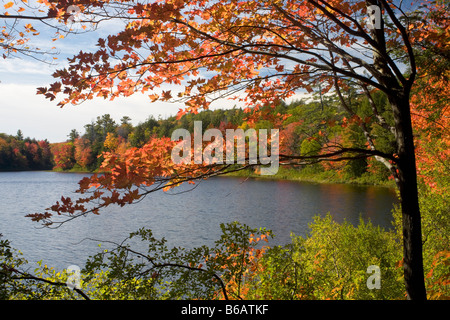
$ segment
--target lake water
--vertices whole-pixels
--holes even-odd
[[[83,266],[88,256],[97,253],[100,240],[107,240],[119,242],[141,227],[151,228],[156,238],[167,238],[169,246],[181,246],[190,248],[203,245],[213,245],[220,235],[220,223],[238,221],[253,227],[265,227],[272,230],[277,237],[271,241],[272,245],[289,243],[291,231],[298,235],[306,235],[313,216],[330,212],[338,222],[347,221],[357,224],[360,217],[386,228],[391,228],[393,203],[397,203],[394,191],[386,188],[331,184],[320,184],[224,177],[220,177],[200,182],[196,188],[188,192],[180,193],[185,187],[169,193],[158,192],[151,194],[139,203],[123,207],[110,206],[98,215],[77,218],[57,229],[41,228],[39,224],[24,216],[29,213],[42,212],[60,199],[61,195],[72,196],[84,174],[47,172],[1,172],[0,177],[0,233],[31,262],[41,260],[48,265],[61,270],[73,264]]]

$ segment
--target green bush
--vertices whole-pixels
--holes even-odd
[[[422,184],[419,189],[419,202],[421,213],[422,223],[424,270],[428,299],[450,299],[450,200],[444,188],[434,189]],[[401,238],[402,231],[401,220],[401,208],[397,207],[394,211],[394,225],[399,238]]]
[[[7,240],[0,240],[0,299],[80,299],[88,297],[94,299],[279,299],[287,300],[296,299],[405,299],[402,262],[402,236],[400,207],[394,210],[394,230],[385,230],[361,219],[358,225],[354,226],[348,222],[338,223],[328,214],[324,217],[316,216],[310,226],[310,233],[305,237],[292,235],[290,244],[282,246],[262,246],[261,242],[272,235],[270,231],[254,229],[238,223],[221,224],[222,234],[213,247],[204,246],[192,249],[180,248],[168,248],[164,239],[154,239],[151,230],[141,229],[132,233],[130,237],[110,250],[102,250],[88,260],[81,274],[81,291],[86,295],[66,287],[68,276],[65,271],[59,272],[40,263],[33,274],[21,271],[28,263],[17,250],[13,249]],[[450,299],[450,201],[445,194],[421,185],[420,199],[423,227],[424,261],[426,286],[429,299]],[[379,272],[380,288],[368,287],[375,275],[368,271],[369,266],[378,266]],[[139,252],[131,245],[137,243],[146,244],[146,250]]]
[[[292,242],[286,246],[271,248],[262,259],[263,269],[257,283],[253,284],[253,295],[247,298],[282,299],[397,299],[402,298],[404,287],[402,279],[402,271],[398,266],[401,259],[401,247],[395,237],[395,233],[383,230],[361,220],[357,228],[346,222],[339,225],[328,215],[324,218],[316,217],[311,225],[311,232],[306,238],[292,235]],[[381,272],[381,288],[370,290],[367,286],[367,281],[371,275],[367,270],[370,265],[375,265],[379,267]]]

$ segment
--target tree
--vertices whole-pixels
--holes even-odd
[[[374,157],[391,171],[398,186],[402,209],[405,284],[408,299],[426,299],[423,270],[420,208],[418,202],[415,152],[410,107],[410,94],[417,75],[415,54],[412,44],[426,33],[420,32],[420,21],[407,15],[401,3],[385,0],[349,1],[344,0],[266,1],[203,1],[166,0],[152,3],[136,1],[82,1],[79,6],[81,10],[89,13],[95,21],[102,19],[123,19],[129,22],[124,30],[105,39],[99,39],[97,52],[81,52],[70,60],[67,68],[55,72],[54,76],[60,79],[47,88],[39,88],[37,92],[52,100],[59,94],[65,95],[58,105],[74,104],[96,97],[114,99],[120,96],[129,96],[136,92],[149,92],[150,101],[182,101],[186,107],[180,114],[206,108],[219,97],[231,97],[253,108],[253,118],[262,118],[261,106],[276,104],[302,90],[313,92],[318,87],[321,99],[327,92],[335,94],[343,111],[348,115],[349,121],[356,123],[366,139],[367,148],[327,144],[322,153],[311,155],[280,155],[282,162],[292,164],[303,164],[327,161],[339,161]],[[87,201],[103,197],[104,202],[92,210],[78,206],[80,215],[95,211],[111,203],[125,204],[140,198],[149,192],[162,188],[169,188],[184,182],[224,173],[232,169],[229,165],[175,167],[170,161],[171,141],[154,139],[140,149],[131,149],[121,156],[112,153],[106,154],[102,169],[109,170],[110,175],[93,177],[80,182],[80,193],[95,185],[98,189],[97,197],[90,195]],[[371,131],[376,127],[394,136],[395,152],[381,151]],[[370,105],[370,113],[364,117],[352,101],[352,95],[346,94],[350,84],[355,85],[357,95],[366,97]],[[70,207],[80,202],[67,202],[54,206],[53,211],[75,217]],[[389,103],[388,117],[373,97],[377,93],[384,95]],[[170,90],[156,90],[163,83],[182,87],[175,98]],[[432,3],[420,9],[426,18],[437,6]],[[60,2],[48,4],[55,10],[64,11],[64,4]],[[132,187],[144,186],[155,188],[141,193]],[[48,220],[52,214],[48,212],[32,218]],[[151,151],[156,156],[149,160],[147,153]],[[119,189],[129,190],[119,197]],[[110,191],[111,197],[104,197],[104,191]],[[430,41],[439,42],[441,38],[437,37]],[[201,71],[208,75],[199,77]]]
[[[121,124],[117,129],[117,135],[125,139],[128,139],[128,135],[132,132],[133,128],[132,124],[130,123],[131,119],[130,117],[126,116],[125,116],[121,118]]]
[[[38,143],[42,151],[42,156],[43,168],[48,169],[46,170],[53,168],[53,155],[51,151],[51,147],[49,142],[46,140],[40,140],[42,141],[38,141]]]
[[[78,138],[74,140],[74,148],[75,146],[74,157],[76,162],[80,167],[85,168],[89,168],[94,162],[95,164],[95,158],[93,155],[89,142],[89,140],[81,138]]]
[[[114,151],[117,149],[118,145],[119,144],[118,139],[115,135],[111,133],[107,133],[107,135],[104,142],[104,147],[106,151]]]
[[[121,125],[129,125],[131,120],[132,119],[128,116],[123,116],[121,119]]]
[[[16,138],[18,141],[22,141],[24,138],[22,131],[19,129],[17,132]]]
[[[52,144],[51,149],[54,156],[55,169],[67,170],[72,169],[76,162],[75,157],[74,151],[75,152],[73,143],[69,142],[63,142],[59,143]]]
[[[426,28],[427,32],[418,36],[414,48],[418,60],[420,76],[415,84],[411,101],[413,126],[415,130],[415,139],[417,151],[418,171],[419,177],[424,180],[426,184],[434,189],[444,189],[445,183],[441,183],[437,180],[445,180],[444,176],[449,169],[450,151],[449,111],[450,97],[448,90],[450,75],[449,71],[450,65],[450,28],[446,22],[449,18],[448,8],[442,3],[429,16],[428,23],[424,23],[424,19],[420,17],[416,18],[420,21],[422,29]]]
[[[98,134],[104,142],[109,132],[110,133],[115,133],[117,126],[117,125],[114,120],[113,120],[109,114],[105,114],[100,117],[97,117],[96,127],[95,128]]]
[[[68,136],[69,137],[69,141],[73,143],[79,138],[79,134],[76,129],[72,129]]]

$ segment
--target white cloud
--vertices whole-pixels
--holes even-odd
[[[135,125],[152,115],[156,118],[160,117],[165,118],[175,114],[181,106],[167,103],[156,103],[152,104],[146,95],[136,94],[127,98],[123,98],[112,101],[98,99],[86,102],[77,106],[68,105],[63,108],[59,108],[54,101],[47,100],[42,96],[36,94],[36,89],[35,85],[5,84],[0,84],[0,95],[1,99],[0,110],[0,132],[16,135],[17,130],[21,129],[24,135],[38,139],[47,139],[51,142],[57,142],[66,140],[69,133],[72,129],[76,129],[80,132],[84,133],[84,126],[104,114],[109,113],[116,122],[120,122],[121,118],[126,115],[130,117]]]
[[[66,57],[76,54],[81,49],[86,51],[95,50],[95,44],[98,38],[123,29],[121,22],[111,20],[103,22],[100,28],[94,32],[81,35],[70,35],[64,39],[60,39],[54,42],[50,40],[55,31],[51,28],[41,27],[46,35],[33,40],[33,44],[41,48],[45,51],[55,46],[60,53],[58,59],[53,61],[52,57],[48,57],[54,64],[50,65],[35,60],[26,58],[22,59],[16,58],[0,59],[0,132],[14,135],[20,128],[25,136],[38,139],[47,139],[52,142],[64,141],[71,130],[75,129],[82,133],[85,125],[95,120],[99,116],[108,113],[118,122],[125,114],[131,118],[134,125],[146,120],[150,116],[166,118],[176,114],[179,109],[185,106],[181,104],[161,103],[151,103],[146,94],[136,94],[130,97],[117,99],[113,101],[98,99],[86,102],[78,106],[68,105],[62,109],[57,106],[55,101],[50,101],[41,96],[36,95],[36,87],[46,86],[55,80],[50,76],[54,71],[67,65]],[[238,101],[220,99],[211,104],[211,109],[222,108],[231,108],[235,105],[242,106]],[[167,90],[172,89],[174,97],[178,89],[164,84],[158,90]],[[211,77],[211,73],[205,72],[198,76],[206,78]],[[299,94],[289,99],[304,98],[303,94]],[[240,91],[237,95],[243,95]]]
[[[3,82],[8,81],[8,77],[21,76],[22,78],[26,75],[38,75],[42,77],[43,75],[48,76],[51,74],[52,67],[47,64],[40,62],[36,60],[27,60],[16,57],[12,58],[0,59],[0,80]]]

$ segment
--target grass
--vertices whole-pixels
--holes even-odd
[[[229,173],[226,176],[251,178],[273,180],[283,180],[319,183],[348,184],[366,185],[386,187],[391,188],[395,188],[395,182],[390,180],[383,180],[373,174],[365,173],[359,177],[349,177],[344,174],[340,174],[334,170],[325,170],[317,169],[317,167],[306,167],[299,169],[292,167],[280,167],[278,171],[275,175],[262,175],[255,173],[252,169],[248,169]],[[58,172],[87,173],[93,173],[98,172],[97,170],[93,171],[76,165],[71,170],[53,169],[53,171]]]
[[[349,184],[366,185],[379,186],[391,188],[395,188],[395,182],[390,180],[382,180],[375,176],[368,173],[366,173],[357,178],[350,178],[339,174],[335,171],[332,170],[322,171],[312,168],[308,168],[298,169],[290,167],[280,167],[278,171],[275,175],[261,175],[249,169],[235,172],[228,174],[228,176],[245,177],[273,180],[281,180],[300,181],[318,183],[333,183],[338,184],[342,183]]]

